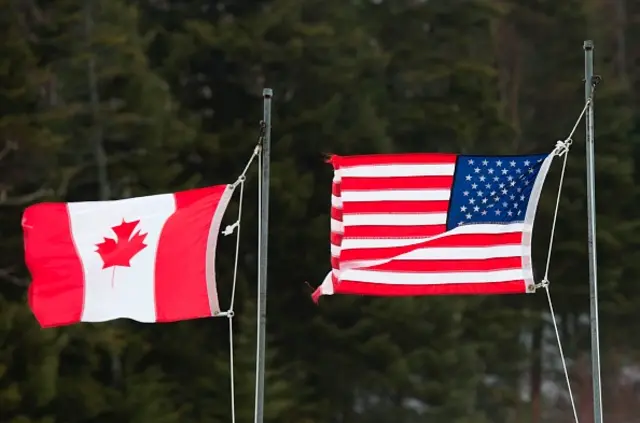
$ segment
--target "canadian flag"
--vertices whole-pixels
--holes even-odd
[[[220,185],[174,193],[110,201],[63,203],[41,203],[28,207],[24,212],[22,221],[26,263],[33,279],[29,288],[29,304],[41,327],[61,326],[80,322],[99,322],[122,318],[145,322],[167,322],[213,316],[220,312],[215,275],[216,245],[222,218],[234,190],[233,185]]]

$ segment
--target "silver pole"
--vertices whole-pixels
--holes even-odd
[[[266,328],[267,282],[267,268],[269,201],[270,157],[271,129],[271,109],[273,90],[266,87],[263,91],[263,134],[261,146],[260,165],[261,173],[259,183],[259,206],[258,239],[259,246],[258,257],[258,297],[257,316],[256,367],[255,408],[254,423],[263,423],[264,409],[265,348]]]
[[[593,92],[599,77],[594,77],[593,70],[593,56],[594,46],[592,40],[586,40],[583,45],[585,62],[585,101],[589,101],[586,117],[586,161],[588,232],[589,270],[590,282],[590,317],[592,360],[594,423],[603,423],[601,380],[599,334],[598,301],[597,268],[596,239],[596,213],[595,190],[594,119]]]

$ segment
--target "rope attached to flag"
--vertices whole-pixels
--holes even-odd
[[[538,284],[536,284],[536,288],[544,288],[548,302],[552,321],[559,349],[561,361],[570,400],[575,423],[579,423],[577,409],[572,390],[568,369],[557,322],[549,288],[549,271],[550,265],[556,226],[560,203],[561,195],[566,169],[569,150],[573,142],[572,138],[577,128],[592,102],[592,96],[586,102],[569,135],[565,140],[557,142],[553,154],[559,157],[564,156],[557,195],[551,230],[544,275],[542,281]]]
[[[236,291],[239,257],[241,220],[244,195],[244,184],[246,180],[246,175],[256,157],[259,156],[261,148],[259,143],[255,148],[253,153],[242,172],[235,182],[231,186],[232,190],[239,186],[238,212],[237,219],[232,225],[227,225],[221,233],[225,236],[232,235],[235,229],[236,237],[236,242],[234,263],[232,279],[232,287],[230,303],[228,310],[217,314],[216,317],[227,317],[229,328],[229,344],[230,362],[229,366],[230,376],[231,417],[231,423],[235,423],[236,419],[235,406],[235,388],[234,365],[234,348],[233,327],[234,307]]]

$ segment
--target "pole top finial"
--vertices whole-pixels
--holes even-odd
[[[585,40],[583,45],[583,49],[586,50],[593,50],[594,48],[594,44],[592,40]]]
[[[270,88],[264,88],[263,91],[263,97],[267,98],[271,98],[273,95],[273,90]]]

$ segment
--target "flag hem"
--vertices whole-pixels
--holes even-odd
[[[220,307],[217,289],[217,285],[215,269],[215,264],[218,238],[223,217],[226,211],[229,202],[236,188],[232,185],[227,185],[221,196],[214,212],[209,230],[206,254],[206,284],[210,310],[211,316],[214,316],[220,313]]]
[[[551,164],[556,154],[551,153],[543,161],[533,186],[525,215],[524,226],[522,234],[522,267],[525,293],[534,293],[536,290],[533,272],[532,255],[531,249],[533,233],[533,228],[537,209],[543,186]]]

